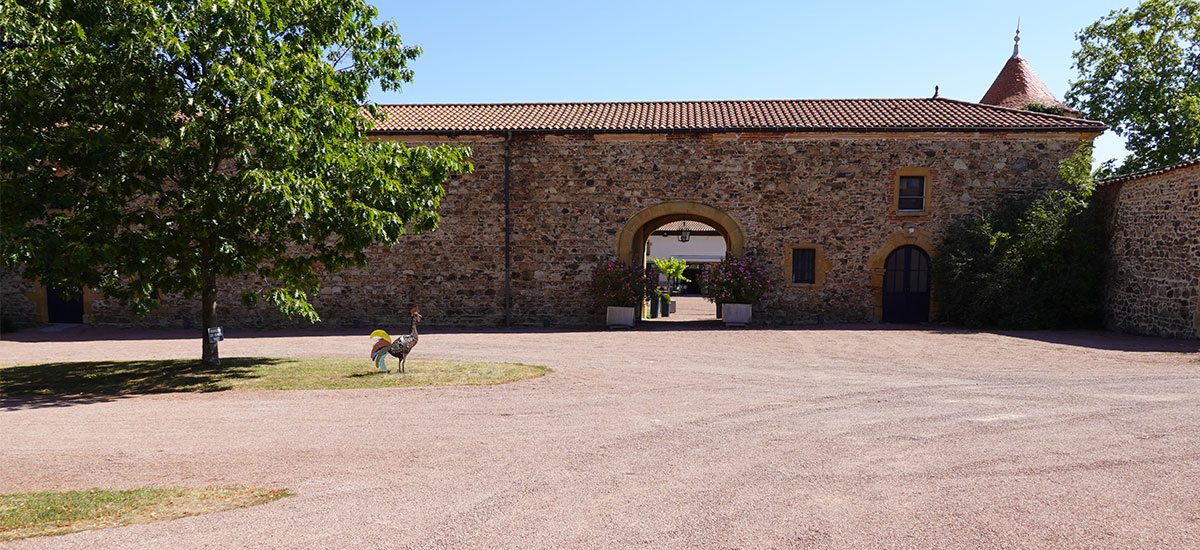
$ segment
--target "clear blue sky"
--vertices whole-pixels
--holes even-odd
[[[1136,1],[1094,0],[975,2],[832,1],[818,2],[683,2],[627,1],[494,2],[375,0],[382,19],[395,21],[406,43],[420,45],[425,54],[412,64],[416,79],[401,92],[377,93],[372,98],[379,103],[455,103],[744,99],[929,97],[937,84],[943,97],[974,101],[981,98],[1011,54],[1017,18],[1021,18],[1021,52],[1060,101],[1075,77],[1071,56],[1078,44],[1075,33],[1113,10],[1136,5]],[[1097,142],[1097,160],[1124,156],[1122,141],[1109,132]]]

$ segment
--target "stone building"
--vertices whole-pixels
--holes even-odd
[[[1099,194],[1105,207],[1110,258],[1106,289],[1106,323],[1112,330],[1181,338],[1200,338],[1200,158],[1170,166],[1106,180],[1099,186]]]
[[[717,230],[731,255],[755,254],[771,266],[775,285],[754,315],[765,322],[856,321],[924,321],[936,312],[936,289],[929,288],[928,271],[938,240],[955,221],[993,209],[1005,199],[1059,185],[1058,163],[1105,130],[1103,123],[996,106],[1042,85],[1023,60],[1001,74],[984,104],[941,98],[581,103],[417,105],[383,105],[389,116],[373,132],[371,138],[417,144],[450,143],[472,147],[475,172],[448,180],[438,231],[408,237],[399,245],[369,249],[370,268],[327,274],[314,304],[326,324],[389,326],[406,322],[410,306],[421,306],[428,322],[440,325],[576,325],[598,323],[601,313],[584,292],[594,267],[610,259],[641,263],[649,235],[668,223],[690,220]],[[87,293],[77,315],[90,324],[198,325],[198,307],[177,297],[163,297],[160,310],[142,321],[131,318],[122,303]],[[44,321],[53,317],[45,288],[8,276],[3,283],[5,311]],[[289,323],[267,308],[248,310],[237,305],[237,281],[226,281],[221,316],[224,325],[272,326]]]

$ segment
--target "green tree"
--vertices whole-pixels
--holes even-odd
[[[946,320],[967,326],[1030,329],[1097,326],[1101,319],[1104,235],[1099,209],[1091,197],[1095,185],[1091,174],[1091,147],[1085,145],[1059,165],[1059,173],[1066,185],[1025,198],[1008,201],[995,211],[973,219],[964,220],[948,232],[933,263],[933,286]]]
[[[128,302],[137,314],[152,310],[158,292],[201,296],[203,332],[216,325],[217,286],[245,273],[262,282],[242,293],[248,306],[262,299],[289,315],[318,320],[308,298],[318,290],[319,271],[365,265],[364,249],[375,242],[394,243],[406,232],[434,230],[445,178],[470,168],[467,149],[410,147],[365,137],[380,109],[369,102],[369,88],[397,89],[413,77],[406,65],[421,50],[403,44],[393,24],[377,21],[377,11],[362,0],[296,0],[280,2],[241,0],[1,0],[0,5],[0,217],[0,261],[7,266],[25,266],[25,275],[59,288],[88,287]],[[218,363],[218,345],[204,341],[203,361]]]
[[[664,259],[660,258],[652,258],[653,263],[663,275],[667,277],[668,282],[680,281],[687,282],[692,282],[683,275],[688,266],[686,260],[673,257]]]
[[[1118,9],[1076,34],[1081,48],[1073,54],[1075,67],[1081,75],[1066,94],[1067,101],[1087,118],[1104,121],[1127,140],[1126,147],[1131,153],[1116,172],[1126,173],[1170,164],[1200,156],[1200,0],[1145,0],[1134,10]]]

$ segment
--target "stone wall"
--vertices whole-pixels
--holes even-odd
[[[520,325],[580,325],[600,322],[600,311],[588,301],[585,289],[596,264],[616,257],[616,235],[639,210],[669,201],[694,201],[714,207],[734,218],[746,235],[747,249],[775,266],[776,290],[766,297],[755,315],[765,322],[812,322],[819,314],[831,321],[869,321],[877,319],[881,258],[900,244],[918,244],[928,250],[956,219],[991,209],[1006,198],[1059,184],[1056,165],[1089,136],[1067,133],[894,133],[513,135],[511,146],[513,293],[512,319]],[[327,325],[389,328],[406,325],[410,307],[421,306],[428,324],[492,326],[504,324],[504,136],[406,136],[399,139],[412,144],[451,142],[472,147],[475,173],[449,180],[438,231],[406,237],[398,246],[371,248],[369,268],[326,275],[315,305]],[[135,321],[117,301],[96,299],[86,321],[97,324],[198,325],[198,301],[166,296],[159,312]],[[893,214],[893,175],[904,166],[929,169],[932,204],[928,215],[903,218]],[[799,243],[820,245],[828,266],[824,286],[798,287],[786,284],[783,266],[786,247]],[[225,326],[275,326],[293,324],[267,306],[248,311],[237,304],[238,286],[253,282],[225,280],[219,313]]]
[[[5,319],[4,324],[12,323],[17,327],[29,326],[45,320],[39,317],[39,300],[44,310],[44,293],[38,285],[24,278],[22,269],[0,269],[0,315]]]
[[[1101,187],[1100,193],[1106,208],[1110,264],[1106,288],[1106,322],[1111,329],[1142,334],[1183,338],[1200,338],[1200,162],[1193,162],[1180,167],[1129,179],[1116,180]]]

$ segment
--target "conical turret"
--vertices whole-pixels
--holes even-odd
[[[1024,109],[1031,104],[1040,104],[1045,106],[1062,108],[1066,114],[1079,114],[1056,99],[1030,65],[1019,53],[1019,26],[1014,41],[1013,54],[979,103],[1018,109]]]

